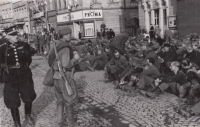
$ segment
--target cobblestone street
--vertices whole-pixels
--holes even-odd
[[[91,72],[88,71],[84,72],[79,72],[75,74],[75,78],[78,85],[79,95],[78,101],[75,106],[75,115],[79,127],[200,127],[200,117],[193,117],[186,119],[177,114],[173,112],[173,107],[178,105],[176,101],[178,99],[174,95],[165,93],[158,97],[154,99],[146,98],[137,93],[133,94],[128,94],[124,93],[119,90],[114,90],[112,84],[110,83],[105,84],[103,81],[103,71],[99,71]],[[35,127],[56,127],[56,101],[54,95],[53,88],[47,87],[42,84],[44,76],[48,68],[47,64],[44,58],[36,56],[33,57],[33,62],[31,66],[32,71],[35,85],[35,89],[37,93],[37,98],[33,103],[33,107],[32,114],[34,118],[35,123]],[[0,86],[0,127],[13,127],[13,122],[10,112],[5,106],[3,99],[3,83]],[[24,120],[24,106],[21,102],[20,112],[21,118],[21,124]],[[29,127],[31,126],[23,124],[23,127]],[[67,121],[65,122],[66,126],[67,126]]]

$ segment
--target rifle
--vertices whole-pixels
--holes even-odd
[[[61,76],[63,78],[65,82],[65,86],[67,90],[68,95],[70,96],[74,94],[74,92],[67,79],[65,76],[64,71],[65,73],[65,71],[62,66],[61,61],[60,61],[58,53],[56,48],[55,41],[56,40],[52,39],[53,41],[53,45],[56,57],[56,61],[59,69],[60,78]]]

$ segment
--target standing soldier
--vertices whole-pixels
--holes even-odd
[[[32,107],[32,103],[36,97],[36,94],[34,89],[34,85],[32,77],[32,73],[29,67],[32,61],[30,47],[27,43],[19,41],[17,35],[19,34],[17,30],[16,31],[17,27],[16,25],[6,29],[6,30],[8,41],[5,41],[3,45],[0,48],[1,57],[0,59],[3,60],[4,66],[6,73],[4,73],[3,77],[5,83],[4,92],[4,101],[7,108],[11,110],[11,114],[14,121],[15,127],[21,127],[19,111],[18,107],[19,108],[21,104],[21,99],[25,104],[25,122],[30,122],[28,123],[33,124],[33,121],[30,115]]]
[[[57,99],[57,123],[59,127],[62,126],[63,122],[64,122],[63,118],[64,108],[66,109],[66,113],[68,118],[68,127],[73,127],[75,126],[74,113],[73,109],[73,105],[76,100],[77,96],[77,90],[73,79],[74,71],[75,64],[78,62],[79,58],[80,58],[78,54],[76,53],[73,54],[72,48],[70,47],[71,33],[71,29],[67,27],[66,28],[64,27],[58,31],[60,37],[58,41],[57,40],[58,44],[56,47],[56,49],[58,53],[60,64],[60,66],[58,66],[58,58],[55,62],[56,57],[57,58],[55,54],[56,54],[55,49],[50,51],[49,57],[48,58],[48,62],[51,68],[52,67],[54,71],[54,76],[53,76],[55,91],[55,95]],[[70,96],[68,93],[67,85],[70,85],[73,91],[73,94]],[[61,67],[64,73],[61,77],[61,70],[60,72]],[[68,83],[66,83],[66,80],[67,80]]]

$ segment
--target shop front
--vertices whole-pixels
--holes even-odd
[[[41,12],[34,14],[31,19],[31,25],[32,29],[31,27],[31,32],[34,33],[42,32],[43,28],[46,28],[46,20],[44,16],[44,12]]]
[[[78,38],[79,32],[81,32],[82,38],[95,38],[96,34],[96,30],[99,30],[100,32],[100,27],[103,21],[103,14],[101,9],[97,10],[84,10],[67,13],[65,14],[57,15],[58,29],[59,29],[64,26],[67,26],[71,28],[72,30],[72,36],[76,38]]]

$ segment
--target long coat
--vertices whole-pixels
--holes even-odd
[[[3,51],[3,49],[7,49],[7,52],[1,52],[1,54],[4,54],[0,59],[4,59],[4,62],[7,64],[8,68],[8,73],[4,74],[3,78],[5,83],[4,92],[4,100],[6,107],[10,109],[13,108],[18,108],[21,104],[21,102],[20,97],[24,103],[32,103],[36,97],[36,94],[34,90],[34,85],[32,77],[32,73],[29,67],[32,61],[31,54],[30,46],[27,43],[23,42],[17,42],[14,44],[7,42],[7,48],[5,44],[5,46],[0,47],[0,51]]]

